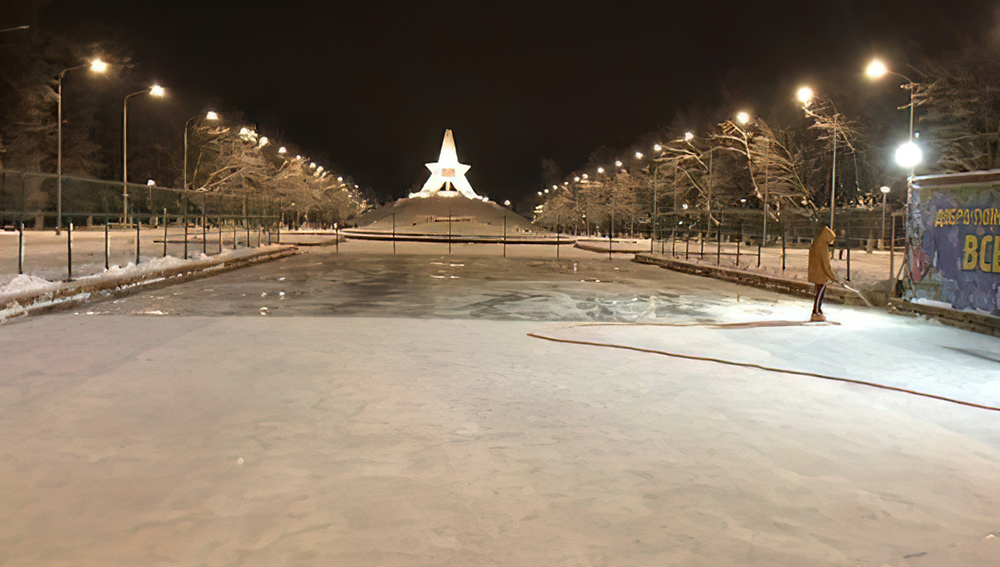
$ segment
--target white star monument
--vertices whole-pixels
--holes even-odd
[[[465,176],[471,165],[459,164],[452,130],[446,129],[438,161],[434,163],[425,164],[432,174],[419,192],[410,194],[409,198],[426,198],[434,195],[447,196],[456,196],[455,191],[468,199],[482,200],[486,199],[477,195],[467,180]]]

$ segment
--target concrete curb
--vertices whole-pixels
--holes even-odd
[[[14,294],[0,295],[0,312],[12,311],[14,316],[22,314],[72,305],[89,299],[93,295],[98,293],[110,296],[127,294],[137,289],[149,289],[153,286],[171,285],[229,271],[254,264],[286,257],[297,253],[297,247],[289,245],[273,245],[250,254],[224,258],[212,257],[190,262],[182,266],[175,266],[147,272],[133,273],[107,278],[85,278],[60,284],[56,289],[28,291]],[[0,313],[0,323],[4,319]]]
[[[914,303],[900,299],[889,299],[890,312],[913,315],[923,315],[934,318],[947,325],[984,334],[1000,337],[1000,318],[988,315]]]
[[[732,282],[742,285],[751,286],[805,298],[813,298],[815,290],[814,284],[804,281],[777,277],[739,269],[706,265],[669,258],[659,257],[647,253],[635,255],[633,261],[640,263],[657,265],[670,270]],[[830,285],[827,289],[825,298],[831,302],[854,305],[865,305],[862,299],[840,286]]]

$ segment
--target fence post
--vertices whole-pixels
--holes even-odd
[[[105,255],[105,270],[108,270],[110,266],[110,246],[109,223],[109,216],[107,208],[107,204],[105,200],[104,231]]]
[[[851,248],[850,244],[852,212],[849,208],[847,214],[847,223],[845,233],[845,242],[847,259],[846,274],[846,281],[851,281],[850,275],[851,271]]]
[[[393,249],[393,253],[396,254],[396,224],[395,213],[392,213],[392,233]]]
[[[203,242],[203,255],[207,257],[207,211],[208,197],[206,193],[203,198],[202,230]]]
[[[136,266],[140,265],[141,259],[140,252],[141,248],[140,243],[141,239],[140,218],[137,209],[135,213],[134,212],[136,231]]]
[[[67,259],[67,281],[72,281],[72,246],[73,240],[72,236],[73,230],[73,224],[70,219],[68,223],[67,234],[67,250],[68,254]]]
[[[690,232],[690,228],[688,228],[685,234],[685,261],[689,261],[689,248]]]
[[[238,232],[237,227],[236,220],[234,217],[233,222],[233,235],[234,239],[233,246],[233,250],[237,250],[238,248]]]
[[[507,217],[505,212],[504,216],[503,229],[503,238],[502,243],[503,257],[506,257],[507,233]]]
[[[168,225],[168,215],[167,208],[164,208],[163,213],[163,221],[164,225],[163,236],[163,257],[167,256]]]
[[[223,227],[221,221],[218,228],[219,236],[218,254],[221,254],[223,249]]]
[[[890,291],[890,297],[895,297],[895,281],[893,281],[895,276],[894,263],[894,248],[896,228],[895,215],[892,216],[891,239],[889,244],[890,248],[890,260],[889,277],[891,287]]]
[[[335,223],[335,252],[339,254],[339,223]],[[394,243],[395,245],[395,240]]]
[[[717,226],[717,266],[721,266],[721,236],[723,223],[722,222],[722,216],[720,211],[720,220]],[[711,213],[710,215],[710,222],[711,220]]]
[[[672,236],[671,241],[672,239],[672,257],[676,257],[676,228],[677,224],[676,223],[677,219],[673,218]]]
[[[782,261],[781,268],[784,272],[786,268],[786,228],[782,218],[779,217],[779,226],[781,231],[782,249]]]
[[[23,275],[23,264],[25,248],[24,233],[24,224],[22,220],[19,224],[18,247],[18,273]]]
[[[449,204],[448,215],[448,250],[449,256],[452,252],[452,212],[451,207]]]
[[[188,199],[186,193],[183,197],[183,214],[184,236],[184,259],[187,260],[189,255],[188,252],[189,230],[188,227]]]
[[[702,228],[700,236],[700,251],[699,255],[701,260],[705,259],[704,258],[704,245],[708,223],[710,221],[706,221],[706,225]]]
[[[742,229],[739,236],[737,240],[735,267],[739,270],[742,238]]]
[[[556,222],[556,258],[559,259],[560,257],[560,218],[557,213]]]
[[[250,240],[250,233],[248,213],[248,196],[244,195],[244,201],[243,214],[247,240],[246,246],[247,248],[251,247]]]

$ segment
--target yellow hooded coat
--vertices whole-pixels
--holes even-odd
[[[817,284],[824,284],[830,281],[837,281],[838,279],[831,266],[830,261],[830,244],[836,237],[836,233],[830,228],[824,226],[814,239],[809,249],[808,270],[808,281]]]

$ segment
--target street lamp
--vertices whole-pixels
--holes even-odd
[[[837,125],[839,114],[834,107],[832,141],[831,195],[830,200],[830,221],[829,225],[832,230],[834,226],[835,216],[836,177],[837,143],[839,135],[839,131]],[[816,120],[819,115],[808,108],[816,96],[810,87],[804,86],[797,91],[797,97],[802,104],[804,112]]]
[[[895,153],[895,161],[902,167],[912,169],[922,161],[922,152],[917,144],[911,140],[899,146]]]
[[[190,122],[202,116],[201,115],[197,115],[185,121],[184,130],[184,149],[183,156],[184,160],[183,167],[182,188],[189,189],[188,180],[187,168],[188,164],[188,131]],[[213,111],[209,111],[204,116],[205,120],[217,121],[219,117],[217,113]]]
[[[62,94],[62,85],[63,79],[66,73],[72,70],[89,67],[92,72],[103,73],[107,68],[107,64],[98,57],[89,62],[89,63],[65,69],[58,76],[57,99],[57,229],[61,227],[62,207]],[[28,27],[23,25],[22,28],[11,28],[14,29],[20,29]]]
[[[897,72],[890,71],[884,63],[877,59],[873,59],[866,68],[866,74],[873,79],[878,79],[887,74],[895,75],[907,82],[899,87],[909,90],[909,94],[910,100],[909,105],[909,141],[913,143],[914,135],[914,92],[916,83],[907,77]]]
[[[747,125],[751,119],[748,113],[744,111],[740,111],[736,117],[738,122],[743,125]]]
[[[124,97],[123,106],[123,222],[127,221],[128,217],[128,181],[127,158],[127,118],[128,100],[132,97],[142,94],[147,93],[153,96],[162,97],[166,94],[163,87],[154,84],[150,87],[130,94]]]
[[[597,171],[598,174],[603,174],[605,170],[604,169],[603,167],[598,167],[596,171]]]
[[[691,142],[694,138],[695,137],[693,133],[689,131],[684,133],[684,141],[687,142]]]
[[[806,106],[810,103],[814,96],[814,93],[811,88],[807,86],[803,86],[798,89],[797,94],[797,98],[802,104]]]
[[[879,189],[883,195],[882,228],[882,235],[881,237],[882,247],[886,246],[885,245],[886,223],[886,214],[887,196],[891,189],[889,186],[883,186]]]

